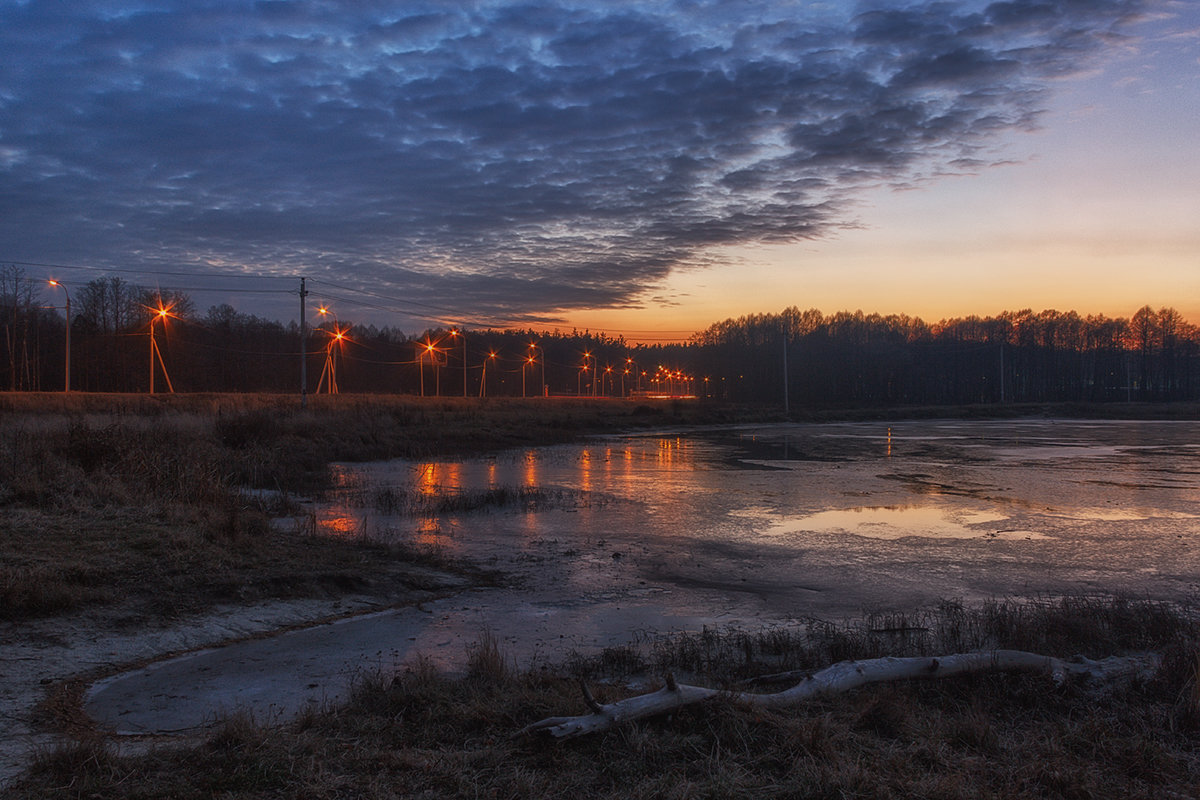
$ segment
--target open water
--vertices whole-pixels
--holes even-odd
[[[710,625],[760,628],[812,617],[839,618],[875,610],[912,610],[947,598],[971,603],[988,598],[1094,593],[1183,599],[1200,595],[1200,426],[1193,422],[1072,421],[1040,419],[784,425],[604,438],[588,444],[534,449],[485,458],[343,465],[341,488],[318,514],[320,528],[334,536],[350,532],[427,546],[504,571],[517,583],[513,589],[482,591],[456,601],[442,622],[455,639],[490,628],[522,652],[562,643],[585,646],[617,642],[635,632],[651,633]],[[497,504],[446,513],[391,513],[394,497],[473,498],[517,495],[522,489],[538,502]]]

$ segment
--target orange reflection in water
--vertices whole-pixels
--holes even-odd
[[[462,549],[460,544],[453,536],[449,535],[443,530],[441,521],[436,518],[425,518],[418,521],[417,527],[413,532],[413,542],[419,546],[435,548],[445,552],[456,552]]]
[[[581,451],[579,481],[579,486],[580,490],[586,492],[592,490],[592,455],[590,449],[585,449]]]
[[[524,485],[528,487],[533,487],[537,486],[538,476],[538,464],[536,451],[532,450],[528,450],[525,454],[524,459],[524,476],[523,474]]]
[[[428,462],[417,466],[416,488],[421,494],[428,495],[438,494],[449,490],[456,491],[461,489],[463,464],[456,462]]]
[[[438,485],[437,464],[431,463],[423,464],[418,467],[418,477],[416,483],[417,491],[424,495],[431,495],[436,494]]]
[[[663,439],[659,440],[657,462],[659,466],[672,466],[678,461],[682,454],[683,442],[681,437],[677,437],[670,439]]]
[[[315,524],[317,533],[335,538],[348,539],[357,537],[361,535],[360,521],[357,517],[346,513],[344,509],[324,509],[316,515]]]

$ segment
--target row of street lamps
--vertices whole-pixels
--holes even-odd
[[[146,307],[152,314],[149,324],[150,361],[149,376],[149,394],[155,394],[156,361],[161,370],[170,392],[175,392],[154,335],[154,323],[161,319],[165,328],[165,322],[170,313],[170,306],[163,307],[161,297],[156,308]],[[53,287],[62,289],[65,299],[65,359],[64,392],[71,392],[71,304],[69,291],[65,285],[56,279],[49,279],[48,284]]]
[[[333,317],[334,325],[325,348],[325,360],[316,393],[338,394],[335,347],[340,351],[348,330],[341,327],[336,316],[324,305],[317,309],[322,317]],[[149,324],[150,360],[149,393],[155,394],[156,363],[161,370],[170,392],[175,392],[155,338],[154,323],[162,319],[164,328],[172,307],[163,305],[160,298],[157,308],[147,307],[152,313]],[[528,368],[541,364],[541,389],[537,395],[544,396],[546,390],[544,349],[534,341],[527,345],[530,352],[523,358],[521,365],[522,397],[527,397],[526,374]],[[56,279],[49,279],[49,285],[63,290],[65,298],[66,330],[64,392],[71,392],[71,329],[70,296],[66,286]],[[675,380],[681,388],[688,386],[693,379],[679,371],[672,371],[660,366],[650,382],[658,388],[667,380],[670,393],[675,394]],[[606,394],[597,384],[597,364],[593,354],[585,350],[580,371],[577,377],[577,395],[582,395],[582,377],[591,369],[591,395]],[[427,338],[418,354],[421,397],[425,396],[424,379],[424,360],[427,356],[437,368],[439,348]],[[621,374],[621,397],[626,395],[626,376],[636,376],[636,391],[640,392],[645,371],[639,371],[637,363],[631,358],[627,358]],[[463,362],[463,397],[468,397],[468,370],[466,333],[455,327],[449,333],[450,338],[462,338]],[[479,397],[486,397],[488,361],[494,364],[499,354],[491,350],[483,363]],[[612,382],[613,367],[609,364],[600,378]],[[440,396],[440,370],[435,369],[435,395]]]

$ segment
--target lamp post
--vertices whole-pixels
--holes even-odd
[[[71,327],[70,298],[69,293],[65,285],[54,279],[48,281],[50,286],[61,288],[64,292],[65,298],[65,311],[66,319],[65,342],[65,370],[64,393],[70,392],[71,380]]]
[[[333,350],[335,344],[340,344],[344,337],[344,333],[341,329],[335,313],[333,314],[334,322],[334,329],[332,333],[327,332],[331,337],[326,347],[326,358],[317,389],[319,394],[328,377],[328,394],[338,394],[335,370],[336,365]],[[325,305],[318,307],[318,313],[324,317],[330,316],[331,312]]]
[[[335,363],[333,352],[335,345],[339,347],[345,338],[345,332],[336,326],[334,330],[330,335],[330,339],[326,347],[326,356],[325,365],[317,389],[318,394],[328,375],[328,383],[327,394],[338,394],[339,390],[336,382]]]
[[[526,390],[526,367],[535,364],[535,359],[532,355],[528,355],[522,363],[522,368],[521,372],[522,376],[522,396],[524,399],[527,395]]]
[[[467,364],[467,346],[465,333],[456,328],[450,331],[450,337],[456,337],[461,336],[463,348],[463,397],[466,398],[467,394],[468,369]]]
[[[487,361],[490,360],[494,362],[497,357],[497,353],[494,351],[490,351],[482,366],[482,374],[480,390],[480,397],[482,398],[486,397],[486,385],[487,365]]]
[[[161,318],[165,329],[166,320],[169,315],[170,307],[163,307],[160,299],[158,309],[150,309],[153,313],[149,325],[150,356],[149,389],[150,394],[155,394],[155,358],[161,367],[170,392],[174,392],[161,352],[156,343],[154,332],[154,323]]]
[[[545,357],[543,348],[535,342],[530,342],[527,347],[540,354],[540,380],[538,396],[543,398],[546,394],[545,375]]]
[[[427,354],[435,367],[436,385],[435,392],[440,397],[440,372],[438,368],[435,344],[431,342],[427,339],[424,344],[424,348],[420,353],[418,358],[421,396],[425,397],[423,361]]]

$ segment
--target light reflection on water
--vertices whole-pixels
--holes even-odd
[[[881,539],[896,539],[913,536],[941,538],[969,538],[988,537],[1032,539],[1046,536],[1030,531],[1000,530],[984,525],[1007,519],[1007,515],[995,511],[975,510],[954,510],[932,505],[906,505],[908,506],[863,507],[830,510],[778,523],[763,532],[766,537],[807,532],[820,533],[842,533]]]
[[[1200,517],[1200,451],[1195,423],[1077,423],[1047,420],[769,425],[750,429],[610,438],[581,445],[536,448],[471,459],[344,465],[339,477],[346,490],[317,521],[336,536],[357,527],[368,535],[428,545],[520,575],[526,595],[550,603],[630,604],[653,593],[657,607],[694,614],[697,608],[720,609],[721,616],[760,620],[833,608],[853,610],[883,602],[914,604],[939,598],[1067,591],[1200,592],[1197,521]],[[526,486],[553,499],[536,510],[502,504],[443,514],[384,514],[362,503],[379,486],[435,498]]]

